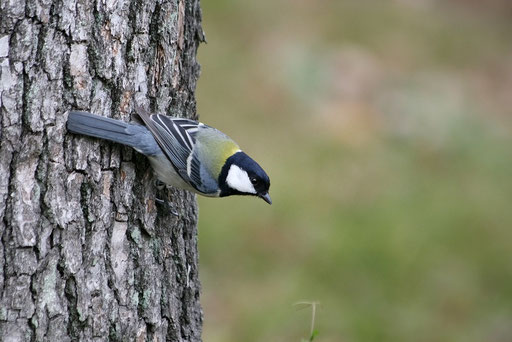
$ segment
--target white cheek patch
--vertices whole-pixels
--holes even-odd
[[[226,179],[228,186],[233,189],[241,192],[246,193],[256,194],[256,191],[249,178],[247,172],[243,170],[239,167],[233,164],[232,164],[228,172]]]

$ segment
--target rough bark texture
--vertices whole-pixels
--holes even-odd
[[[186,191],[156,189],[147,159],[128,148],[98,140],[66,134],[65,126],[67,109],[80,109],[129,121],[134,99],[156,112],[189,117],[195,117],[194,92],[199,71],[195,56],[201,37],[199,0],[0,0],[0,7],[0,276],[0,341],[200,341],[202,316],[199,304],[199,292],[196,219],[197,211],[195,197]],[[155,198],[167,199],[171,208],[155,204]]]

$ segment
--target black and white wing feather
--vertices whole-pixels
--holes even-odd
[[[166,116],[155,114],[151,114],[136,105],[136,110],[148,129],[151,131],[162,150],[169,159],[177,172],[185,181],[198,191],[205,194],[210,193],[215,189],[209,189],[203,182],[201,178],[201,164],[194,150],[196,143],[195,135],[202,124],[196,121],[180,118],[173,118]]]

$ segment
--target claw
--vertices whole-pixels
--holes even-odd
[[[161,181],[157,179],[155,181],[155,185],[158,191],[159,190],[163,190],[165,187],[165,183],[164,183]]]
[[[155,203],[163,206],[165,210],[169,211],[171,214],[177,217],[179,217],[179,213],[176,210],[171,204],[171,203],[161,199],[155,197]]]

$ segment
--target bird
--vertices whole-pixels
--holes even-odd
[[[209,197],[224,197],[234,195],[247,195],[259,197],[269,204],[273,204],[269,194],[270,180],[267,174],[260,165],[240,149],[239,145],[225,134],[215,128],[194,120],[150,113],[140,106],[134,105],[142,123],[130,123],[82,111],[69,111],[66,125],[68,132],[102,139],[129,146],[147,157],[158,179],[165,184]]]

